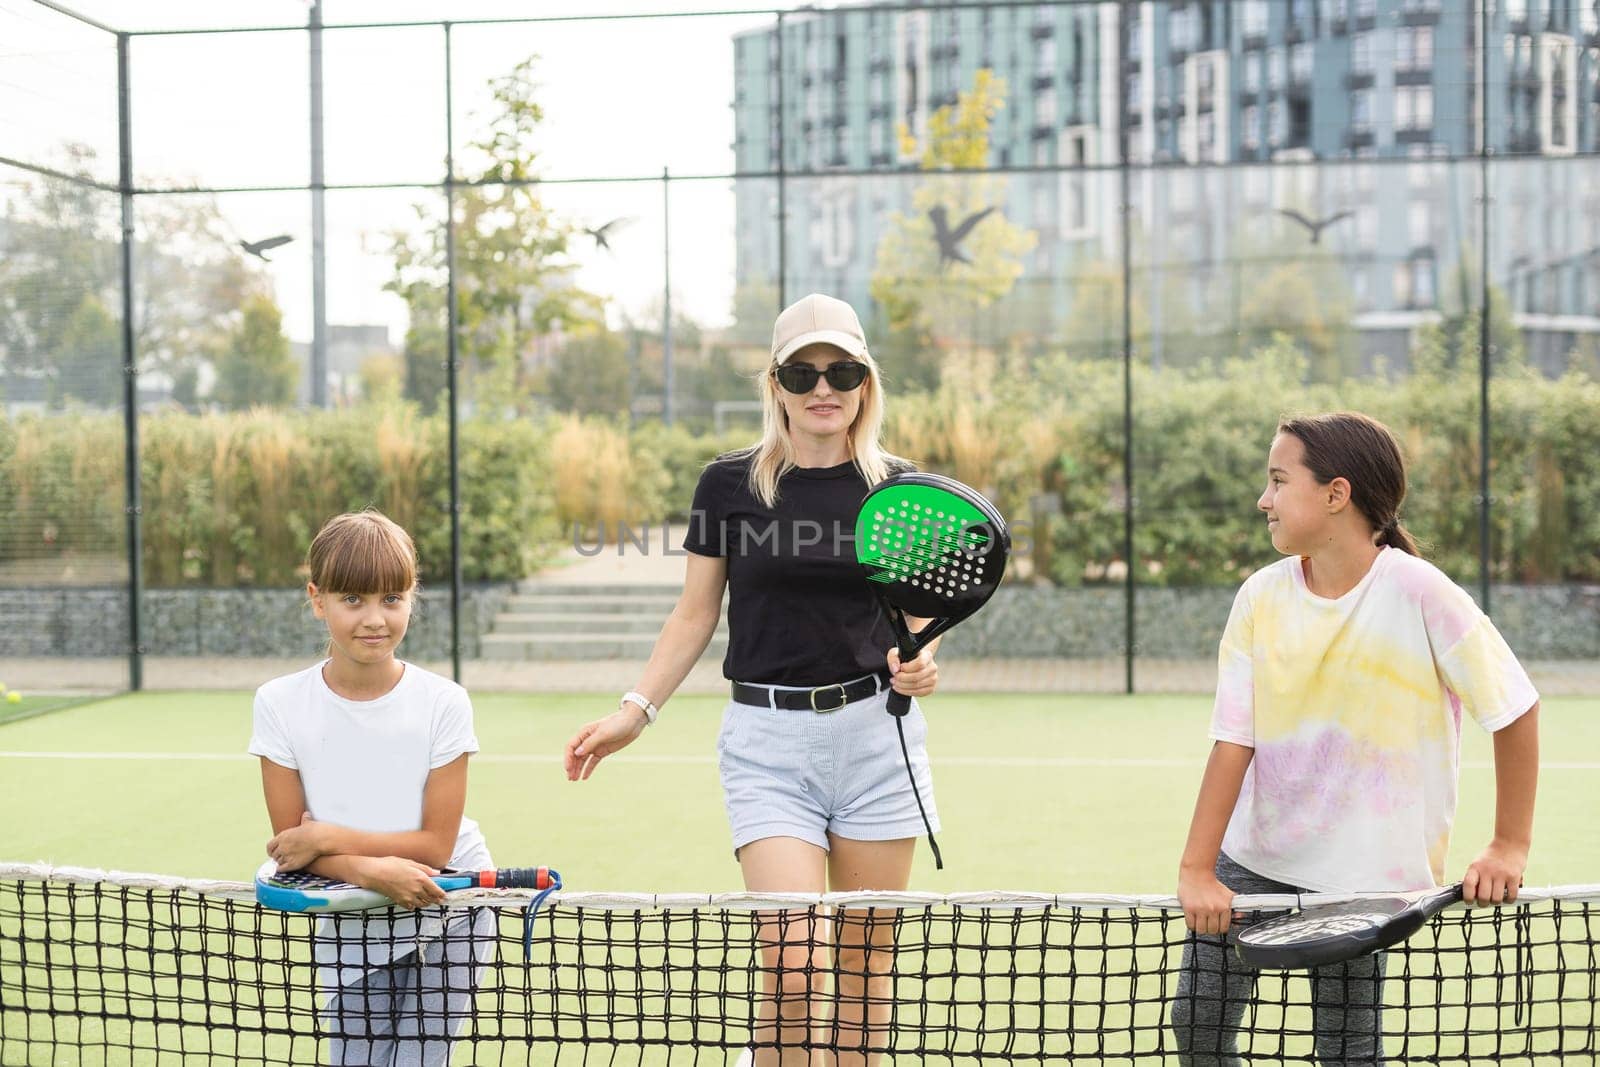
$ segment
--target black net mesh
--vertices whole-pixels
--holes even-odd
[[[523,952],[523,895],[460,895],[415,937],[390,938],[388,911],[366,912],[320,948],[389,962],[347,972],[334,993],[332,969],[318,966],[317,917],[262,910],[243,886],[14,868],[0,871],[0,1063],[235,1063],[386,1062],[396,1040],[430,1063],[451,1063],[731,1064],[749,1048],[826,1050],[844,1061],[877,1051],[894,1063],[1179,1063],[1235,1054],[1244,1063],[1371,1062],[1374,1033],[1387,1063],[1589,1063],[1600,1049],[1597,887],[1529,894],[1514,907],[1448,910],[1374,967],[1371,958],[1317,973],[1244,973],[1230,952],[1187,953],[1184,923],[1169,898],[1016,896],[767,898],[564,894],[537,915],[531,953]]]

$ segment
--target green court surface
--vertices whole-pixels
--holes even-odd
[[[1204,759],[1209,702],[1205,697],[961,696],[927,701],[946,871],[921,848],[911,888],[936,893],[1005,889],[1071,893],[1169,893]],[[0,962],[0,989],[27,987],[23,1009],[9,993],[0,1016],[0,1063],[310,1062],[318,1056],[306,920],[159,890],[106,893],[21,886],[0,921],[18,951]],[[249,693],[132,694],[0,726],[0,802],[11,816],[0,836],[0,858],[244,881],[259,863],[267,833],[256,760],[243,754],[250,727]],[[604,763],[589,783],[565,782],[558,758],[565,739],[609,703],[596,697],[481,694],[475,698],[481,752],[472,765],[469,805],[502,865],[551,864],[575,891],[714,892],[741,888],[721,807],[714,753],[720,699],[676,699],[631,750]],[[899,1043],[927,1035],[934,1062],[1041,1062],[1173,1062],[1166,1014],[1181,950],[1181,919],[1146,910],[1105,924],[1094,910],[1005,911],[961,917],[948,911],[913,912],[898,937]],[[502,917],[500,962],[481,988],[472,1034],[453,1062],[728,1063],[746,1038],[754,970],[749,920],[707,912],[588,912],[562,906],[525,966],[517,914]],[[1537,904],[1522,935],[1490,918],[1421,935],[1416,955],[1391,953],[1385,1021],[1390,1054],[1477,1064],[1519,1048],[1513,1062],[1551,1063],[1595,1038],[1595,957],[1600,911]],[[1543,707],[1544,763],[1530,885],[1600,882],[1600,845],[1590,827],[1600,771],[1600,699],[1558,699]],[[1491,739],[1470,727],[1463,742],[1460,809],[1449,867],[1457,876],[1491,832],[1494,782]],[[1309,1056],[1309,1015],[1278,979],[1262,980],[1251,1048],[1269,1058]]]
[[[1204,758],[1210,699],[1186,696],[951,695],[926,702],[946,870],[936,872],[926,848],[920,849],[911,888],[938,893],[1003,888],[1067,892],[1170,893]],[[256,760],[244,754],[250,731],[250,694],[239,692],[134,693],[0,726],[0,805],[14,816],[0,832],[0,859],[243,880],[259,865],[268,833]],[[481,694],[474,699],[481,751],[472,764],[467,811],[479,821],[499,864],[559,867],[572,889],[665,892],[741,889],[729,843],[715,764],[715,737],[722,701],[708,697],[675,699],[633,747],[603,763],[588,783],[566,782],[558,759],[566,739],[584,722],[610,710],[605,697]],[[1600,836],[1593,832],[1593,799],[1600,786],[1600,699],[1551,699],[1542,708],[1543,759],[1535,837],[1529,885],[1600,882]],[[1469,724],[1463,739],[1459,811],[1449,867],[1461,871],[1492,832],[1494,781],[1491,738]]]

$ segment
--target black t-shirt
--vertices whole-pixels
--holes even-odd
[[[827,685],[886,670],[886,653],[894,643],[894,636],[855,558],[854,535],[857,513],[870,488],[852,461],[829,468],[795,468],[780,478],[777,505],[768,509],[753,493],[749,484],[750,454],[737,453],[717,459],[704,470],[695,491],[684,548],[699,555],[727,557],[729,646],[724,662],[724,676],[742,682],[798,686]],[[899,464],[893,473],[912,468]]]

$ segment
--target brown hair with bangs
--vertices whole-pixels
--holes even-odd
[[[307,555],[310,581],[323,593],[368,595],[412,592],[418,584],[418,566],[414,542],[403,528],[375,509],[369,508],[360,512],[345,513],[330,519],[313,539]]]

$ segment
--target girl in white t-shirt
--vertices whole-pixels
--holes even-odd
[[[411,617],[418,580],[414,543],[403,529],[374,510],[334,517],[315,536],[308,553],[310,603],[329,631],[328,658],[309,669],[269,681],[256,694],[250,752],[260,757],[266,803],[274,834],[266,851],[282,870],[302,869],[379,891],[413,913],[388,921],[387,912],[324,918],[318,930],[316,957],[325,1004],[329,1064],[447,1064],[452,1040],[470,1016],[474,990],[493,949],[496,926],[491,909],[451,910],[437,908],[444,894],[429,877],[441,868],[485,869],[493,865],[477,824],[464,816],[468,755],[478,750],[469,698],[462,686],[395,658]]]
[[[1462,712],[1494,734],[1497,809],[1494,837],[1463,873],[1466,900],[1491,905],[1516,900],[1530,847],[1537,768],[1537,692],[1493,624],[1462,589],[1418,555],[1415,543],[1398,519],[1407,481],[1398,442],[1383,424],[1353,412],[1282,421],[1269,451],[1267,487],[1258,500],[1274,546],[1287,557],[1250,576],[1237,594],[1220,647],[1218,688],[1209,732],[1213,743],[1180,867],[1178,894],[1190,930],[1171,1021],[1184,1064],[1237,1063],[1236,1031],[1252,997],[1255,975],[1225,951],[1234,893],[1410,891],[1442,884],[1455,810]],[[1312,971],[1317,1056],[1323,1064],[1381,1062],[1381,955]]]

